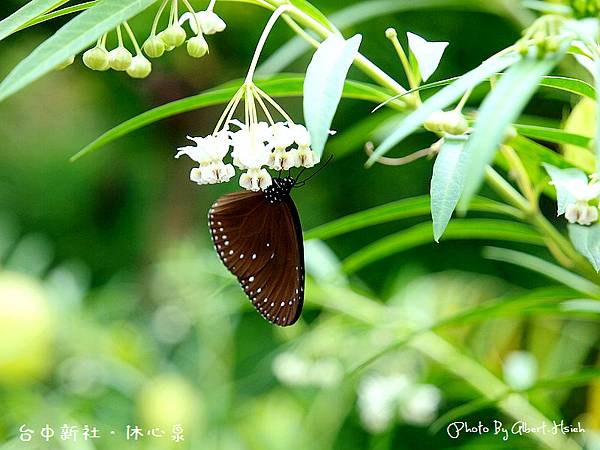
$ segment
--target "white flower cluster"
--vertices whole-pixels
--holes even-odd
[[[344,369],[342,364],[336,357],[307,358],[292,352],[284,352],[277,355],[273,361],[272,368],[273,372],[279,381],[290,386],[304,386],[329,387],[338,385],[342,379],[344,374]]]
[[[371,432],[376,433],[382,432],[389,428],[393,421],[398,418],[409,424],[424,426],[432,422],[436,415],[441,401],[441,392],[433,385],[418,383],[409,376],[401,374],[386,376],[378,374],[365,377],[361,382],[358,389],[358,407],[361,420],[365,428]]]
[[[600,183],[597,178],[592,177],[591,181],[587,182],[578,179],[570,180],[570,183],[565,183],[565,187],[576,201],[567,205],[565,212],[565,218],[571,223],[575,223],[588,226],[598,221],[599,217],[599,212],[597,202],[600,198]],[[593,201],[597,205],[591,204]]]
[[[239,183],[241,187],[253,191],[264,190],[273,183],[267,168],[279,171],[299,167],[310,168],[319,162],[311,147],[309,131],[302,125],[285,122],[278,122],[271,125],[265,122],[244,124],[234,119],[229,122],[238,127],[238,131],[231,131],[227,128],[205,137],[189,137],[197,145],[181,147],[175,157],[187,155],[200,166],[191,170],[190,179],[200,185],[227,182],[235,175],[234,165],[240,169],[245,170],[240,177]],[[224,163],[224,158],[228,155],[230,148],[233,161],[233,165]]]

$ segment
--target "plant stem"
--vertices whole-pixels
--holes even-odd
[[[386,32],[386,36],[391,42],[400,60],[406,75],[411,90],[417,89],[420,86],[414,76],[412,68],[410,63],[403,48],[398,39],[396,30],[390,27]],[[417,93],[418,96],[418,90]]]
[[[150,36],[154,38],[156,31],[160,18],[161,17],[168,2],[168,0],[163,0],[163,1],[157,12],[157,13],[154,19],[151,31]]]
[[[405,94],[407,90],[363,55],[359,53],[355,58],[354,63],[364,73],[382,86],[388,88],[398,94]],[[335,33],[299,9],[292,5],[287,5],[289,9],[286,14],[292,17],[295,21],[303,26],[312,30],[324,39],[334,34],[339,34],[339,32]]]
[[[142,53],[134,34],[127,21],[123,22],[124,27],[129,36],[130,39],[136,51],[136,54],[139,55]]]
[[[202,35],[202,29],[200,25],[200,23],[195,11],[191,5],[188,0],[183,0],[183,2],[186,7],[192,16],[194,21],[195,21],[197,28],[197,35]],[[190,19],[190,23],[191,25],[191,21]]]
[[[261,54],[269,34],[278,18],[284,13],[290,9],[290,6],[284,5],[279,7],[274,11],[266,25],[262,33],[254,53],[245,81],[245,83],[251,83]]]
[[[490,166],[487,166],[485,172],[485,178],[489,185],[505,200],[510,204],[524,212],[525,214],[530,215],[532,212],[531,206],[525,198],[497,172]]]

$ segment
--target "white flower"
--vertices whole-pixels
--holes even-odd
[[[208,11],[201,11],[196,13],[194,17],[191,12],[184,13],[179,20],[180,25],[187,21],[189,21],[190,26],[194,33],[198,34],[197,21],[200,25],[202,33],[209,35],[221,32],[227,27],[225,23],[215,12],[206,10]]]
[[[503,371],[504,379],[509,386],[514,389],[519,390],[527,389],[534,385],[537,379],[538,373],[538,364],[536,358],[530,353],[526,351],[513,351],[507,355],[503,363]]]
[[[277,122],[270,127],[271,135],[272,135],[270,141],[272,145],[275,149],[285,149],[290,146],[294,143],[295,137],[294,130],[289,127],[287,123],[283,122]]]
[[[374,375],[366,378],[361,381],[358,390],[358,406],[361,420],[366,428],[372,432],[380,432],[384,431],[389,427],[396,416],[396,410],[399,399],[404,397],[411,387],[412,381],[405,375],[388,376]]]
[[[406,398],[401,401],[399,409],[402,419],[409,424],[424,426],[432,422],[436,415],[441,401],[441,393],[439,389],[432,385],[426,384],[417,385],[408,392]]]
[[[270,174],[266,169],[262,168],[263,169],[249,168],[248,171],[242,174],[239,182],[240,186],[248,190],[255,191],[264,190],[272,184],[272,180]]]
[[[573,202],[566,204],[565,217],[569,222],[587,226],[598,221],[599,215],[598,207],[588,204],[600,196],[600,183],[594,178],[588,183],[585,179],[574,178],[560,183],[568,192]]]
[[[563,183],[565,187],[577,202],[588,202],[600,196],[600,183],[593,180],[589,183],[581,179],[573,179]]]
[[[235,174],[235,168],[230,164],[225,164],[222,162],[212,162],[191,170],[190,175],[190,180],[195,182],[200,185],[220,183],[229,181]]]
[[[302,125],[296,124],[291,127],[292,132],[294,137],[294,141],[301,147],[305,146],[307,147],[311,145],[311,141],[310,134],[306,128]]]
[[[275,170],[288,170],[298,165],[297,162],[298,160],[297,155],[298,151],[294,149],[287,151],[285,149],[277,148],[269,155],[268,166]]]
[[[408,32],[407,34],[409,47],[418,64],[419,70],[421,77],[425,83],[438,67],[443,54],[449,42],[429,42],[415,34]]]
[[[567,205],[565,213],[565,218],[572,224],[576,223],[580,225],[588,226],[598,221],[599,216],[599,212],[597,206],[591,206],[586,203],[580,202],[575,203]]]
[[[227,155],[230,145],[230,137],[228,132],[222,131],[215,135],[211,135],[204,137],[192,137],[188,136],[188,138],[196,143],[196,146],[187,146],[179,148],[175,158],[178,158],[182,155],[187,155],[193,160],[201,164],[206,164],[212,162],[222,162],[223,158]]]
[[[190,179],[200,185],[207,184],[211,184],[229,181],[235,174],[235,168],[230,164],[223,164],[223,158],[227,155],[230,146],[229,133],[222,131],[215,135],[211,135],[204,137],[187,137],[196,143],[196,146],[188,146],[179,148],[175,157],[178,158],[182,155],[186,155],[195,161],[199,163],[199,167],[193,169],[190,173]]]
[[[314,152],[307,146],[300,146],[296,151],[295,160],[296,158],[296,166],[299,167],[301,166],[306,168],[310,168],[317,164],[319,161]]]
[[[268,163],[270,152],[270,145],[266,145],[265,142],[271,134],[266,123],[262,122],[248,126],[242,126],[240,130],[232,134],[232,144],[233,148],[232,155],[234,159],[234,164],[241,168],[259,169]]]

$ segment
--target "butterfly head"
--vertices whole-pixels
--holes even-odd
[[[282,201],[290,194],[291,189],[295,186],[296,182],[293,178],[289,177],[285,177],[283,178],[274,178],[272,185],[265,189],[264,193],[267,199],[270,203],[274,203]]]

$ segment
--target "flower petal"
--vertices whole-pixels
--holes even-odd
[[[425,83],[438,67],[443,54],[449,42],[429,42],[416,34],[408,32],[407,34],[409,47],[418,64],[419,70],[421,77]]]

